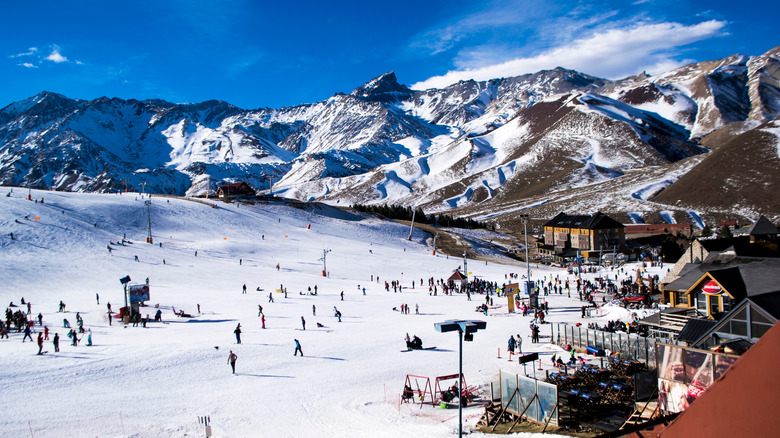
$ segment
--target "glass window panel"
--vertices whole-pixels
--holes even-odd
[[[741,336],[747,336],[747,323],[743,321],[732,320],[730,324],[731,324],[731,334]]]
[[[757,323],[755,322],[751,324],[751,338],[759,338],[763,336],[772,326],[767,324]]]

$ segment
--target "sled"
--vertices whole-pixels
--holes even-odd
[[[434,346],[432,347],[427,347],[420,349],[413,349],[401,350],[401,352],[417,351],[424,350],[433,350],[437,348],[438,347]]]

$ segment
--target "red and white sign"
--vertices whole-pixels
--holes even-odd
[[[712,295],[716,295],[721,293],[722,289],[714,280],[710,280],[702,289],[702,290],[705,294]]]

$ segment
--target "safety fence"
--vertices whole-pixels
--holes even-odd
[[[536,423],[558,425],[558,393],[557,386],[500,369],[500,390],[502,410]]]
[[[584,327],[565,324],[552,324],[552,338],[554,343],[562,347],[569,345],[575,348],[587,349],[589,347],[596,350],[608,350],[619,354],[619,358],[632,360],[643,363],[650,368],[656,368],[656,339],[623,332],[612,332],[590,329]]]

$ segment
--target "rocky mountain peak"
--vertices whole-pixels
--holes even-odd
[[[354,90],[350,95],[366,100],[384,102],[390,102],[404,100],[408,99],[412,92],[410,89],[403,85],[398,83],[396,76],[394,72],[389,72],[375,78]]]

